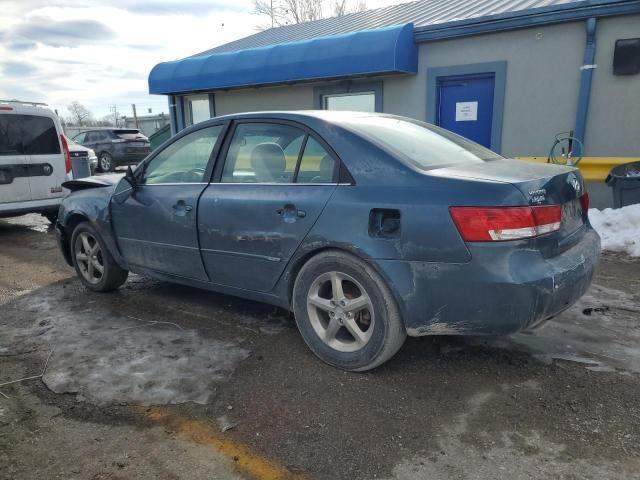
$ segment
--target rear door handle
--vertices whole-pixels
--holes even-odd
[[[302,218],[306,217],[306,210],[297,209],[293,204],[288,204],[279,209],[275,212],[280,216],[281,216],[286,220],[294,221],[295,217]]]

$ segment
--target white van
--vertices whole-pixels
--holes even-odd
[[[72,166],[68,145],[56,114],[43,104],[15,101],[0,100],[0,218],[30,213],[40,213],[54,223],[56,219],[59,205],[65,194],[62,187],[63,182],[72,179]]]

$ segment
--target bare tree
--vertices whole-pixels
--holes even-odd
[[[79,126],[89,125],[92,121],[92,113],[88,108],[77,101],[73,101],[67,108],[70,113],[70,117],[68,118],[68,122],[72,125]]]
[[[254,14],[269,17],[270,24],[259,29],[264,29],[293,24],[303,23],[325,18],[324,12],[327,0],[254,0]],[[359,0],[356,6],[350,8],[349,4],[353,0],[333,0],[334,2],[330,7],[330,16],[340,16],[358,11],[366,10],[366,2]]]
[[[356,5],[350,6],[348,0],[334,0],[332,7],[332,16],[343,16],[352,13],[361,12],[367,10],[366,0],[358,1]]]

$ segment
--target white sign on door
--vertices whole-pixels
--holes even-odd
[[[473,102],[456,102],[456,110],[455,121],[477,121],[478,102],[477,101]]]

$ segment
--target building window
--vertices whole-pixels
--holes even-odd
[[[211,118],[210,113],[210,108],[209,97],[206,93],[201,95],[190,95],[184,97],[185,121],[185,126],[192,125]]]
[[[372,92],[353,93],[334,95],[323,95],[323,109],[327,110],[348,111],[375,112],[375,100],[376,102],[375,92],[371,91]]]
[[[340,110],[370,112],[383,112],[383,107],[382,97],[383,91],[383,85],[382,81],[369,82],[351,81],[347,81],[320,87],[314,87],[315,105],[315,109],[332,110]]]

